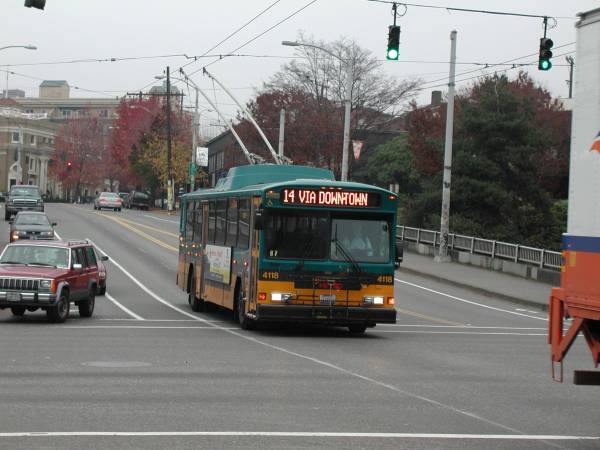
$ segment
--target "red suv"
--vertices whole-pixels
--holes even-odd
[[[43,242],[32,241],[28,242],[19,242],[7,245],[0,256],[0,309],[10,308],[14,315],[22,317],[26,311],[46,310],[49,321],[57,323],[65,322],[69,314],[71,301],[78,305],[80,316],[91,317],[95,306],[95,297],[100,287],[99,265],[94,248],[88,241],[61,241]],[[101,261],[109,259],[103,255]]]

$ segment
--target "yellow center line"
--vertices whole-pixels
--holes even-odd
[[[120,219],[113,216],[107,215],[106,214],[94,213],[113,221],[118,224],[126,228],[144,238],[162,247],[175,252],[178,253],[179,249],[164,242],[146,233],[145,233],[126,223]]]
[[[409,310],[404,309],[396,308],[398,312],[407,315],[423,319],[437,323],[446,325],[459,326],[465,326],[465,324],[460,323],[437,318],[422,314]]]
[[[177,238],[179,238],[179,235],[174,233],[162,230],[148,225],[142,224],[141,223],[129,220],[130,219],[118,218],[123,222],[125,222],[131,225],[135,225],[144,228],[160,233]]]

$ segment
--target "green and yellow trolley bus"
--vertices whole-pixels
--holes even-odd
[[[182,196],[177,284],[189,294],[189,302],[193,311],[204,311],[209,302],[233,311],[234,317],[245,330],[263,322],[309,322],[348,327],[351,332],[360,333],[379,323],[396,323],[396,312],[394,305],[394,273],[402,254],[395,237],[397,198],[392,192],[371,185],[336,181],[331,171],[318,168],[289,165],[250,165],[232,168],[212,189],[203,189]]]

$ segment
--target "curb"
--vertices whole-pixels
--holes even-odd
[[[548,310],[548,303],[540,303],[533,301],[511,296],[476,286],[460,282],[436,275],[401,266],[396,272],[401,273],[403,272],[424,277],[436,281],[450,284],[454,286],[467,289],[479,294],[482,294],[489,297],[496,297],[514,303],[526,306],[535,307],[544,311]],[[551,287],[549,287],[548,297],[549,296]]]

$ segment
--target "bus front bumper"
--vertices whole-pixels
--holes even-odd
[[[396,323],[396,310],[386,308],[326,306],[310,305],[283,305],[259,304],[257,307],[256,318],[261,321],[289,321],[323,323],[333,323],[342,325],[346,324],[359,323],[373,324],[380,323]]]

